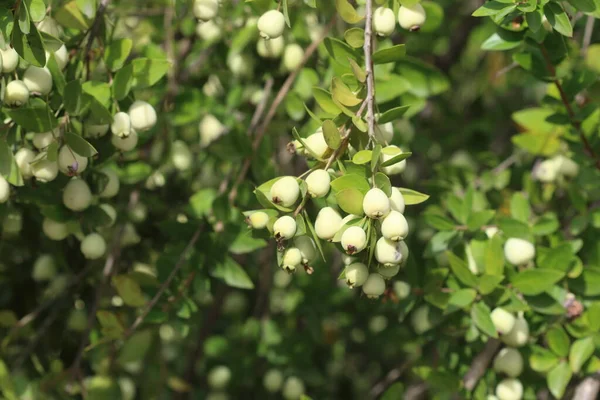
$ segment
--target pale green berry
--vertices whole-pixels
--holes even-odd
[[[33,172],[32,163],[37,155],[31,150],[26,148],[21,148],[14,154],[14,159],[20,171],[23,178],[28,179],[33,176]]]
[[[117,112],[113,117],[113,121],[110,126],[111,131],[113,135],[122,138],[128,137],[132,131],[131,119],[128,113],[122,112]]]
[[[286,239],[288,240],[294,237],[297,228],[295,219],[290,216],[282,216],[276,220],[273,226],[273,233],[277,239]]]
[[[361,227],[357,226],[352,226],[346,229],[342,235],[341,240],[342,247],[348,254],[352,255],[360,252],[366,247],[367,241],[366,232]]]
[[[369,298],[373,299],[377,298],[382,295],[385,291],[385,287],[386,287],[384,279],[380,275],[376,273],[372,273],[371,272],[362,286],[363,293]]]
[[[392,187],[392,193],[390,199],[390,203],[391,209],[399,212],[403,214],[405,210],[405,201],[403,196],[399,189],[395,187]]]
[[[317,249],[315,243],[312,238],[305,235],[294,238],[294,243],[295,247],[299,249],[302,255],[302,264],[308,264],[315,260],[317,253]]]
[[[419,3],[417,3],[411,7],[405,6],[400,6],[398,13],[398,21],[401,27],[404,29],[412,31],[418,31],[423,24],[425,23],[426,19],[426,13],[424,7]]]
[[[308,188],[308,192],[311,196],[316,198],[323,197],[327,195],[330,189],[331,178],[328,172],[322,169],[317,169],[309,174],[305,180]]]
[[[302,62],[304,55],[304,49],[300,45],[293,43],[286,46],[283,57],[283,65],[286,70],[290,72],[298,68]]]
[[[554,161],[558,167],[558,172],[566,177],[573,178],[577,176],[579,172],[579,167],[577,163],[563,155],[558,155],[553,158],[553,162]]]
[[[284,377],[281,371],[274,369],[269,369],[265,374],[263,378],[263,385],[267,391],[271,393],[275,393],[281,390],[283,383]]]
[[[103,237],[96,233],[91,233],[85,237],[82,241],[80,245],[80,249],[85,258],[91,260],[95,260],[100,258],[104,256],[106,252],[106,243]]]
[[[28,67],[23,76],[23,82],[30,92],[38,93],[44,96],[48,95],[52,89],[53,83],[52,76],[48,68],[45,67],[41,68],[32,65]]]
[[[558,163],[551,159],[548,159],[543,161],[535,168],[534,173],[535,178],[541,182],[550,183],[556,181],[557,177],[558,177],[559,167]]]
[[[214,389],[223,389],[228,385],[231,378],[231,373],[230,369],[226,366],[217,366],[211,369],[208,374],[207,380],[210,387]]]
[[[103,125],[97,125],[87,122],[84,125],[84,131],[87,137],[92,138],[98,138],[102,137],[106,135],[110,129],[110,125],[107,124]]]
[[[10,186],[6,179],[1,175],[0,176],[0,204],[5,203],[7,202],[10,196]]]
[[[382,221],[381,228],[381,232],[384,237],[393,241],[399,241],[404,240],[407,236],[409,232],[409,228],[408,223],[406,219],[400,212],[392,210]]]
[[[172,143],[171,154],[171,160],[175,168],[180,171],[186,171],[190,169],[193,163],[193,155],[188,146],[183,140],[177,140]]]
[[[50,239],[56,241],[60,241],[65,239],[69,234],[68,226],[66,224],[52,220],[48,218],[44,218],[42,226],[42,229],[45,235]]]
[[[495,393],[498,400],[521,400],[523,396],[523,386],[521,382],[517,379],[511,378],[506,378],[499,383],[496,387]]]
[[[402,173],[406,168],[406,160],[403,160],[382,168],[382,172],[388,175],[394,175]],[[391,145],[384,148],[382,152],[382,162],[386,162],[392,159],[402,153],[402,151],[399,147],[394,145]]]
[[[88,208],[92,201],[92,193],[87,183],[83,179],[73,178],[67,184],[63,192],[63,204],[69,209],[75,211],[82,211]]]
[[[62,29],[55,19],[47,15],[42,21],[38,23],[37,27],[38,31],[46,33],[56,38],[60,37],[62,33]]]
[[[300,195],[300,188],[297,179],[293,177],[289,176],[285,176],[276,181],[271,188],[270,193],[270,197],[273,203],[280,205],[284,207],[289,207],[295,204],[298,199]]]
[[[294,376],[289,376],[286,380],[283,387],[282,393],[284,400],[299,400],[301,396],[305,393],[305,388],[304,384],[302,380]]]
[[[368,191],[363,200],[363,211],[369,218],[378,219],[382,218],[388,215],[390,211],[390,201],[386,194],[382,190],[378,188],[373,188]]]
[[[219,4],[218,0],[195,0],[193,6],[193,10],[194,16],[198,19],[202,21],[208,21],[212,19],[216,16],[218,12]]]
[[[69,55],[66,46],[63,44],[58,50],[54,52],[54,57],[57,64],[60,70],[64,69],[68,63],[69,59]],[[46,60],[49,60],[50,56],[50,51],[49,53],[47,49],[46,52]]]
[[[133,150],[136,146],[138,141],[138,137],[137,133],[132,129],[127,137],[120,137],[114,134],[111,139],[111,143],[118,149],[124,152]]]
[[[360,262],[356,262],[346,266],[344,271],[345,281],[347,285],[351,288],[358,287],[362,286],[367,280],[369,276],[369,271],[366,265]]]
[[[13,80],[7,84],[5,91],[4,99],[4,103],[10,107],[19,107],[23,105],[28,101],[30,96],[30,92],[28,87],[23,81],[19,80]]]
[[[396,264],[388,267],[384,266],[380,266],[378,269],[378,273],[385,279],[390,279],[398,274],[401,266],[401,264]]]
[[[388,144],[392,142],[394,134],[394,128],[392,122],[387,122],[387,123],[379,125],[376,126],[375,137],[381,142]]]
[[[100,193],[99,192],[99,197],[104,198],[111,198],[117,195],[119,191],[120,187],[120,183],[119,178],[116,172],[111,168],[106,167],[102,168],[100,172],[104,174],[108,179],[106,185]]]
[[[526,240],[518,238],[509,238],[506,242],[504,246],[504,253],[506,260],[510,263],[514,265],[523,265],[528,263],[534,259],[535,255],[535,249],[534,245],[530,242]]]
[[[528,342],[529,336],[529,326],[526,320],[522,317],[518,317],[515,322],[513,327],[508,334],[502,336],[501,338],[504,343],[509,346],[515,348],[524,346]]]
[[[88,165],[88,158],[81,156],[74,151],[72,149],[65,145],[60,150],[58,154],[58,162],[59,170],[64,174],[71,176],[76,173],[78,174],[84,172]]]
[[[285,26],[285,20],[284,16],[280,11],[276,10],[269,10],[260,17],[257,22],[257,27],[259,31],[261,36],[266,39],[272,39],[282,36]]]
[[[329,148],[325,140],[322,128],[319,128],[317,131],[305,139],[304,138],[304,142],[307,148],[318,157],[322,159],[326,155],[329,150]],[[310,155],[310,153],[306,152],[307,155]]]
[[[147,102],[139,100],[137,100],[129,107],[128,113],[131,123],[131,127],[138,132],[146,131],[152,128],[156,125],[157,119],[157,114],[153,106]]]
[[[33,136],[32,142],[35,148],[40,149],[40,150],[44,149],[50,145],[55,140],[54,135],[55,134],[56,134],[58,138],[59,133],[58,130],[55,130],[55,133],[51,132],[37,133]]]
[[[261,57],[266,58],[279,58],[282,54],[284,50],[285,42],[282,36],[272,39],[259,39],[257,43],[257,52]]]
[[[199,124],[200,140],[201,147],[206,147],[223,135],[225,131],[225,126],[214,116],[210,114],[205,115]]]
[[[414,331],[419,335],[420,335],[431,329],[434,325],[431,320],[430,315],[430,309],[428,305],[422,305],[417,308],[411,313],[411,324]]]
[[[496,307],[491,313],[490,316],[495,328],[500,334],[504,335],[510,332],[513,328],[515,324],[516,320],[513,314],[507,311],[500,307]]]
[[[41,160],[32,165],[32,171],[35,178],[40,182],[44,183],[52,181],[58,176],[59,169],[57,161],[52,161],[45,159],[47,160]]]
[[[129,208],[128,214],[130,219],[135,223],[141,223],[145,221],[147,217],[148,209],[146,205],[143,203],[139,202]]]
[[[393,10],[389,8],[385,7],[379,7],[374,11],[373,16],[373,29],[377,35],[385,37],[391,35],[395,28],[396,19]]]
[[[213,42],[217,40],[221,37],[222,33],[221,27],[215,23],[211,20],[204,22],[199,22],[196,27],[196,35],[203,40],[207,42]]]
[[[330,207],[323,207],[319,212],[316,219],[315,224],[315,231],[318,238],[325,240],[330,240],[333,238],[340,228],[342,223],[342,218],[337,211]]]
[[[105,203],[100,205],[100,208],[107,214],[111,222],[106,226],[112,226],[116,220],[117,216],[117,213],[115,209],[112,205]]]
[[[518,377],[521,373],[523,369],[524,364],[522,355],[519,351],[513,348],[503,348],[499,352],[494,359],[493,366],[496,372],[505,374],[513,378]]]
[[[2,235],[7,235],[5,236],[12,237],[17,235],[21,232],[23,225],[23,220],[22,215],[19,211],[13,210],[8,212],[4,217],[2,224]]]
[[[288,248],[284,253],[282,260],[282,268],[288,272],[292,272],[301,264],[303,259],[301,251],[297,248]]]
[[[0,49],[0,53],[2,58],[2,73],[12,73],[17,67],[20,59],[19,55],[15,49],[9,46],[5,51]]]
[[[251,214],[248,218],[250,225],[253,229],[262,229],[266,227],[268,223],[269,219],[269,217],[265,212],[259,211]]]
[[[408,297],[411,293],[411,287],[409,283],[402,281],[398,281],[394,282],[394,291],[400,300],[402,300]]]
[[[38,257],[35,262],[33,267],[32,276],[34,280],[39,282],[44,281],[48,281],[54,278],[56,274],[56,267],[55,262],[52,256],[48,254],[43,254]]]
[[[407,246],[406,248],[402,246],[403,242],[395,242],[383,237],[382,237],[376,242],[375,255],[377,261],[387,267],[402,263],[408,256],[407,251]]]

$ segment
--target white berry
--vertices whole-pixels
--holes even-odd
[[[44,183],[52,181],[58,176],[59,169],[57,161],[51,161],[46,159],[37,162],[32,166],[32,170],[33,174],[38,181]]]
[[[298,378],[294,376],[289,376],[286,380],[283,387],[282,393],[284,400],[298,400],[305,392],[305,387],[303,381]]]
[[[215,23],[211,20],[204,22],[199,22],[196,27],[196,35],[203,40],[207,42],[213,42],[217,40],[221,37],[222,32],[220,26]]]
[[[63,173],[70,176],[76,173],[78,174],[83,172],[86,170],[88,163],[88,159],[77,154],[72,149],[65,145],[60,150],[58,154],[58,162],[59,170]]]
[[[434,326],[430,318],[430,307],[426,305],[422,305],[414,310],[411,315],[411,324],[414,331],[419,335],[420,335],[429,330]]]
[[[260,17],[257,22],[257,27],[259,31],[261,36],[266,39],[273,39],[281,36],[283,33],[285,25],[285,20],[284,16],[280,11],[274,10],[269,10]]]
[[[493,366],[496,372],[505,374],[513,378],[518,377],[521,373],[523,369],[524,362],[521,353],[517,350],[513,348],[503,348],[499,352],[494,359]]]
[[[392,210],[382,221],[381,228],[381,232],[384,237],[393,241],[397,241],[404,240],[407,236],[409,232],[409,228],[408,223],[405,217],[399,211]]]
[[[382,237],[376,242],[375,255],[377,261],[387,267],[402,263],[408,256],[406,253],[407,248],[402,246],[405,243],[401,242],[395,242],[385,238],[386,237]]]
[[[34,146],[35,147],[40,150],[44,149],[50,145],[54,140],[54,136],[53,132],[46,132],[42,133],[36,133],[33,137],[32,142]],[[55,133],[58,135],[58,132]]]
[[[523,386],[521,382],[517,379],[511,378],[507,378],[503,380],[496,386],[495,393],[498,400],[521,400],[523,395]]]
[[[290,239],[294,236],[296,232],[296,228],[297,228],[295,219],[290,216],[282,216],[276,220],[273,226],[273,232],[276,238]]]
[[[388,175],[396,175],[402,173],[406,168],[406,160],[403,160],[388,166],[382,168],[382,172]],[[384,148],[382,152],[382,162],[386,162],[392,159],[402,153],[402,150],[398,147],[394,145],[391,145]]]
[[[10,73],[14,71],[17,67],[20,59],[19,55],[15,49],[9,46],[6,50],[0,50],[0,52],[2,59],[2,73]]]
[[[35,262],[33,267],[32,276],[33,280],[40,282],[41,281],[48,281],[52,279],[56,276],[56,267],[55,262],[52,256],[48,254],[43,254],[38,257]]]
[[[265,212],[259,211],[251,214],[248,218],[250,225],[253,229],[262,229],[266,227],[268,223],[269,219],[269,217]]]
[[[571,159],[568,158],[563,155],[559,155],[552,158],[554,162],[558,167],[558,172],[564,176],[571,178],[573,178],[577,176],[579,172],[579,167],[577,163]]]
[[[279,391],[283,384],[284,377],[281,371],[274,369],[269,369],[265,374],[263,378],[263,385],[267,391],[271,393],[275,393]],[[286,275],[288,274],[283,274]]]
[[[110,126],[110,128],[113,134],[114,135],[122,138],[127,137],[131,134],[132,130],[132,125],[130,115],[124,112],[117,112],[113,117],[113,121]]]
[[[398,13],[398,21],[401,27],[406,30],[415,31],[419,30],[421,26],[425,23],[426,19],[426,12],[421,4],[417,3],[411,7],[403,6],[400,7]]]
[[[535,168],[534,173],[535,178],[542,182],[549,183],[553,182],[557,179],[558,175],[559,166],[553,159],[548,159],[543,161]]]
[[[202,147],[206,147],[223,135],[225,131],[225,126],[214,116],[208,113],[201,121],[199,125],[200,139],[200,143]]]
[[[209,371],[207,379],[209,386],[214,389],[223,389],[228,385],[231,378],[231,373],[230,369],[226,366],[217,366]]]
[[[99,194],[99,197],[104,198],[111,198],[117,195],[119,191],[120,187],[120,183],[119,178],[117,174],[113,169],[105,167],[106,168],[102,168],[100,172],[107,176],[107,181],[106,185],[103,189]]]
[[[295,247],[299,249],[302,255],[302,263],[307,264],[311,263],[316,258],[317,254],[317,249],[315,243],[312,238],[304,235],[295,238],[294,243]]]
[[[390,279],[398,274],[400,270],[401,264],[396,264],[388,267],[384,266],[380,266],[378,269],[378,273],[385,279]]]
[[[308,149],[309,148],[311,152],[315,154],[317,157],[322,159],[329,152],[329,148],[325,140],[322,128],[319,128],[315,133],[304,139],[304,143]],[[310,155],[308,152],[305,154]]]
[[[396,19],[393,10],[389,8],[385,7],[379,7],[374,11],[373,16],[373,23],[372,21],[373,29],[377,35],[385,37],[391,35],[395,28]]]
[[[23,82],[30,92],[38,93],[44,96],[48,95],[52,89],[53,83],[52,76],[47,67],[40,68],[32,65],[28,67],[23,76]]]
[[[128,113],[131,123],[131,127],[135,130],[139,132],[147,131],[155,126],[157,121],[157,114],[155,110],[152,105],[144,101],[138,100],[133,103],[130,107]]]
[[[98,138],[102,137],[106,135],[110,129],[110,125],[107,124],[103,125],[95,125],[88,122],[87,121],[84,125],[84,131],[86,136],[90,138]]]
[[[272,39],[259,39],[257,43],[257,52],[261,57],[266,58],[278,58],[282,55],[284,48],[285,42],[282,36]]]
[[[327,240],[331,240],[335,235],[338,231],[342,224],[342,218],[337,211],[330,207],[323,207],[319,212],[316,219],[315,224],[315,230],[316,234],[320,239]]]
[[[534,245],[530,242],[526,240],[518,238],[509,238],[506,242],[504,246],[504,255],[508,262],[514,265],[523,265],[528,263],[534,259],[535,255],[535,249]]]
[[[106,252],[106,243],[103,237],[97,233],[93,233],[86,236],[82,241],[80,245],[80,249],[86,259],[95,260],[103,257]]]
[[[13,80],[6,85],[4,100],[5,104],[11,107],[18,107],[24,105],[28,101],[30,96],[30,92],[28,86],[26,86],[24,82],[20,80]]]
[[[124,152],[133,150],[136,146],[138,141],[138,135],[133,129],[127,137],[120,137],[114,134],[111,139],[111,143],[118,149]]]
[[[399,189],[395,187],[392,187],[392,193],[390,197],[390,203],[391,209],[399,212],[403,214],[405,210],[405,201],[403,196]]]
[[[0,176],[0,204],[5,203],[7,202],[10,196],[10,186],[6,179],[1,175]]]
[[[518,317],[515,322],[513,327],[508,334],[502,336],[501,338],[505,344],[511,347],[520,347],[524,346],[527,342],[529,338],[529,326],[526,320],[522,317]]]
[[[289,272],[293,272],[296,268],[298,266],[302,263],[302,259],[303,259],[301,251],[297,248],[288,248],[285,252],[283,256],[282,263],[282,268]]]
[[[69,234],[68,226],[66,224],[52,220],[48,218],[44,218],[42,226],[42,229],[45,235],[51,240],[56,241],[60,241],[65,239]]]
[[[310,173],[305,180],[308,188],[308,192],[311,196],[316,198],[323,197],[327,195],[330,189],[331,178],[328,172],[322,169],[318,169]]]
[[[345,267],[344,273],[345,279],[346,284],[351,288],[358,287],[362,286],[367,280],[369,276],[369,271],[366,265],[362,263],[358,262],[357,263],[353,263]]]
[[[367,241],[366,232],[361,227],[357,226],[352,226],[347,229],[343,232],[341,239],[341,243],[343,248],[348,254],[352,255],[360,252],[366,247]]]
[[[55,52],[54,53],[54,57],[58,66],[60,70],[63,70],[66,66],[68,64],[69,58],[68,52],[66,47],[64,44]],[[48,61],[50,54],[47,50],[46,53],[46,58]]]
[[[218,0],[195,0],[193,7],[193,12],[196,18],[202,21],[208,21],[214,18],[217,14],[219,6]]]
[[[499,333],[503,335],[509,333],[513,329],[516,320],[513,314],[507,311],[500,307],[498,307],[491,311],[490,316],[495,328]]]
[[[270,192],[270,197],[273,203],[280,205],[284,207],[289,207],[293,205],[297,201],[300,194],[300,188],[296,178],[289,176],[285,176],[276,181],[272,186]]]
[[[171,154],[171,159],[175,168],[180,171],[185,171],[189,170],[192,165],[193,161],[193,156],[189,148],[185,142],[181,140],[177,140],[172,143]]]
[[[286,70],[290,72],[298,68],[300,65],[304,56],[304,49],[300,45],[293,43],[286,46],[283,57],[283,65]]]
[[[18,235],[21,231],[23,226],[23,221],[21,212],[14,210],[16,211],[10,211],[4,218],[2,225],[2,229],[1,234],[11,237]]]
[[[16,163],[20,171],[23,178],[27,179],[33,176],[33,172],[32,163],[36,156],[36,155],[32,150],[25,148],[21,148],[15,153],[14,158]]]
[[[69,181],[65,187],[63,194],[63,202],[66,207],[74,211],[82,211],[88,208],[92,201],[92,193],[87,183],[83,179],[74,178]]]
[[[371,273],[366,280],[362,286],[364,294],[369,298],[373,299],[377,298],[382,295],[385,291],[386,284],[383,278],[379,274],[375,273]]]
[[[394,132],[393,123],[391,122],[387,122],[387,123],[379,125],[376,128],[376,138],[381,142],[388,144],[393,140]]]
[[[363,211],[369,218],[378,219],[385,217],[390,211],[390,203],[389,199],[385,193],[381,189],[377,188],[373,188],[367,192],[363,200]]]

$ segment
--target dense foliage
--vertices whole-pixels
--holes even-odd
[[[3,124],[0,129],[0,392],[5,399],[124,399],[351,398],[594,399],[600,390],[600,208],[600,46],[594,26],[600,12],[599,0],[437,0],[245,0],[4,0],[0,2],[0,57]]]

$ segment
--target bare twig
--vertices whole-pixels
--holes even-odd
[[[105,12],[110,0],[100,0],[99,4],[94,20],[90,29],[85,51],[86,67],[86,76],[88,80],[90,77],[90,71],[91,51],[93,44],[94,40],[99,33],[102,21],[104,17]]]
[[[507,169],[517,162],[519,158],[519,154],[515,153],[510,156],[493,169],[492,172],[493,174],[497,175],[501,173],[505,170]]]
[[[582,380],[576,387],[574,397],[573,395],[573,400],[593,400],[597,399],[600,391],[600,375],[597,373]]]
[[[332,27],[336,19],[333,17],[323,31],[322,35],[311,43],[311,45],[307,48],[301,61],[297,68],[290,74],[278,92],[265,117],[262,124],[258,128],[252,144],[252,154],[258,149],[270,123],[275,115],[278,108],[291,88],[299,72],[314,53],[329,31]],[[229,196],[230,203],[233,203],[236,199],[239,186],[244,180],[250,168],[253,154],[245,159],[238,176],[231,189]]]
[[[474,358],[468,371],[465,375],[463,379],[464,386],[467,391],[472,391],[486,371],[492,359],[500,347],[500,341],[496,339],[490,338],[481,352]]]
[[[582,50],[581,50],[583,55],[586,55],[588,49],[590,45],[594,28],[595,21],[595,17],[590,15],[587,19],[584,34],[582,45]]]
[[[365,101],[367,104],[367,117],[366,115],[369,136],[373,138],[375,134],[375,93],[374,72],[372,56],[373,50],[373,33],[372,29],[373,11],[373,0],[366,0],[366,13],[365,20],[364,43],[365,68],[366,74],[367,96]]]
[[[250,125],[246,135],[250,136],[254,131],[258,125],[260,119],[263,114],[271,94],[274,82],[274,79],[270,76],[265,83],[262,94],[262,97],[252,117]]]
[[[412,363],[409,361],[407,361],[395,368],[389,371],[384,378],[384,379],[375,384],[371,389],[369,393],[369,398],[374,399],[378,398],[387,388],[400,378],[409,367]]]

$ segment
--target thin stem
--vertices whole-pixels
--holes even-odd
[[[365,31],[364,36],[364,50],[366,73],[367,95],[366,101],[367,105],[367,118],[368,131],[371,141],[374,137],[375,133],[375,95],[374,72],[372,57],[373,49],[373,34],[372,30],[373,10],[372,0],[367,0],[366,3]]]
[[[590,45],[594,28],[595,21],[595,17],[593,16],[588,16],[586,23],[582,45],[582,55],[586,55],[588,49]]]

